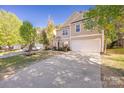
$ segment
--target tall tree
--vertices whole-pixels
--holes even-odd
[[[48,36],[45,30],[43,30],[42,35],[41,39],[42,37],[41,41],[43,44],[46,50],[47,48],[48,50],[48,47],[50,43],[48,37]]]
[[[105,5],[103,6],[96,6],[92,9],[85,13],[84,18],[85,18],[87,19],[83,22],[85,22],[85,26],[87,29],[91,29],[95,30],[100,31],[104,30],[105,34],[105,51],[106,53],[107,44],[111,43],[113,40],[117,39],[117,34],[120,30],[119,26],[118,26],[121,21],[119,22],[118,18],[123,16],[124,14],[124,6],[109,6]]]
[[[4,10],[0,10],[0,46],[6,46],[11,47],[12,45],[19,44],[20,41],[21,43],[21,39],[19,34],[19,30],[22,23],[18,17],[14,14],[6,11]]]
[[[54,37],[54,32],[55,28],[54,24],[52,20],[49,20],[47,28],[46,28],[48,40],[50,41],[50,44],[53,39]]]
[[[32,50],[32,48],[35,42],[37,34],[35,29],[33,27],[31,23],[27,21],[24,21],[23,24],[20,29],[20,34],[22,38],[25,42],[25,43],[29,45],[29,47],[28,51],[31,52]]]
[[[35,29],[37,33],[36,42],[38,43],[42,43],[42,33],[43,29],[40,27],[35,27]]]
[[[46,50],[50,44],[51,45],[52,45],[54,37],[55,26],[54,25],[53,20],[52,20],[49,18],[47,27],[43,30],[42,35],[41,39],[42,37],[42,41],[45,47]]]

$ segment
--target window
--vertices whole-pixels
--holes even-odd
[[[66,35],[66,30],[63,30],[63,35]]]
[[[68,30],[66,29],[63,30],[63,35],[68,35]]]
[[[77,24],[76,27],[76,32],[80,32],[80,24]]]
[[[68,35],[68,30],[66,30],[65,33],[65,35]]]
[[[65,35],[65,31],[63,29],[63,35]]]

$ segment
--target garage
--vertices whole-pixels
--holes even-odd
[[[101,38],[97,38],[93,39],[83,39],[77,40],[79,39],[73,40],[71,40],[71,47],[72,51],[77,51],[90,52],[101,52]]]

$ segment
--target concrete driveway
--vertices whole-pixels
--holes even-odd
[[[101,82],[100,60],[100,55],[96,53],[89,53],[73,52],[69,52],[61,55],[58,55],[45,60],[39,62],[23,69],[19,71],[13,76],[5,80],[0,81],[0,87],[25,87],[46,88],[60,88],[58,87],[66,88],[70,88],[75,87],[73,88],[78,88],[89,87],[87,88],[94,87],[102,87]]]

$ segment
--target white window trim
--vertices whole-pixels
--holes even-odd
[[[70,29],[65,28],[63,29],[64,35],[62,36],[68,36],[69,35],[69,31],[68,30]],[[67,30],[67,34],[65,34],[66,32]],[[62,32],[62,34],[63,34],[63,33]]]
[[[64,28],[62,31],[62,35],[64,36]]]
[[[75,23],[75,32],[78,33],[81,32],[81,24],[79,23]],[[80,25],[80,31],[78,32],[76,30],[76,25]]]

